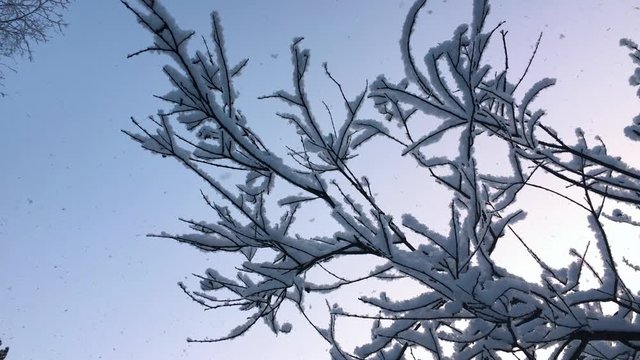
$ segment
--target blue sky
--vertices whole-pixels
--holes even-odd
[[[297,326],[292,334],[276,338],[260,325],[237,341],[212,345],[186,344],[185,337],[221,336],[242,317],[236,313],[204,312],[183,295],[175,283],[210,266],[227,266],[226,257],[202,253],[170,241],[146,238],[145,233],[183,230],[177,217],[205,219],[208,215],[199,195],[202,184],[176,164],[147,154],[120,132],[122,128],[132,129],[128,117],[144,118],[163,106],[151,96],[169,90],[160,68],[168,59],[151,54],[127,60],[126,55],[148,45],[151,38],[118,1],[76,1],[65,16],[69,25],[64,34],[36,47],[34,62],[16,60],[17,73],[7,73],[3,90],[8,95],[0,100],[0,242],[0,339],[11,347],[9,359],[145,359],[324,358],[324,343],[309,330]],[[325,61],[351,94],[361,90],[365,82],[383,72],[396,79],[402,75],[398,39],[410,1],[174,1],[164,1],[183,27],[209,34],[209,12],[215,8],[220,12],[231,59],[250,58],[249,65],[237,84],[248,120],[266,138],[280,141],[273,110],[283,109],[280,104],[254,100],[258,96],[289,86],[290,70],[288,47],[293,38],[301,35],[312,52],[311,94],[318,102],[325,98],[340,106],[332,86],[321,77],[321,64]],[[576,126],[582,126],[593,135],[601,133],[614,152],[633,154],[627,143],[620,141],[622,129],[639,110],[633,89],[626,82],[634,67],[617,41],[622,37],[640,40],[639,11],[632,1],[546,1],[494,1],[490,23],[506,19],[514,66],[523,68],[540,31],[544,32],[543,41],[530,78],[558,77],[558,85],[539,101],[550,113],[547,121],[569,137]],[[437,0],[421,16],[415,48],[442,41],[461,22],[469,19],[468,7],[458,2]],[[534,231],[535,225],[523,225],[524,230]],[[424,207],[426,217],[434,210]],[[401,210],[402,203],[391,204]]]

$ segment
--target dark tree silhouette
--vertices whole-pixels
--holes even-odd
[[[8,357],[7,356],[9,349],[10,348],[6,347],[4,348],[0,348],[0,360],[4,360]],[[0,346],[2,346],[2,342],[0,339]]]
[[[71,0],[0,0],[0,56],[5,58],[12,58],[16,56],[26,56],[31,60],[33,52],[32,48],[34,43],[46,42],[50,37],[51,32],[61,32],[65,25],[61,12],[70,4]],[[2,61],[1,65],[6,69],[12,68]],[[4,76],[0,67],[0,79]]]

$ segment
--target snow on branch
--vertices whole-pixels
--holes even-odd
[[[330,123],[312,108],[305,81],[312,55],[299,37],[291,43],[292,76],[289,90],[279,89],[261,98],[280,101],[294,110],[275,114],[295,127],[300,142],[287,147],[287,157],[280,157],[262,141],[236,104],[234,80],[249,63],[228,58],[219,14],[213,12],[211,33],[200,51],[190,52],[186,44],[194,39],[195,32],[182,30],[158,1],[123,2],[153,38],[152,45],[130,56],[151,52],[167,55],[171,61],[163,70],[174,90],[159,96],[170,108],[143,122],[133,119],[135,131],[123,131],[149,152],[177,160],[210,187],[201,196],[217,218],[214,222],[182,219],[192,232],[185,234],[160,233],[152,236],[173,239],[204,251],[238,253],[244,258],[233,277],[211,268],[198,276],[201,290],[193,291],[179,284],[189,298],[207,309],[234,308],[247,313],[246,321],[219,338],[189,339],[200,342],[216,342],[241,336],[262,320],[275,334],[292,331],[292,324],[280,318],[282,304],[291,304],[330,347],[332,359],[402,359],[419,350],[436,358],[496,359],[507,353],[534,360],[544,350],[552,351],[552,359],[632,358],[640,348],[640,300],[620,276],[614,248],[603,223],[608,220],[635,226],[639,223],[621,209],[608,214],[604,201],[640,207],[640,172],[608,153],[603,141],[590,145],[579,130],[576,144],[570,144],[542,122],[545,112],[535,108],[535,99],[556,81],[542,78],[516,99],[514,92],[523,82],[540,44],[540,37],[524,73],[511,78],[504,30],[500,31],[505,58],[504,69],[494,71],[484,54],[502,22],[486,30],[490,8],[487,0],[475,0],[471,22],[454,30],[451,39],[429,49],[420,64],[412,43],[415,25],[428,2],[419,0],[409,9],[399,42],[406,78],[394,82],[381,74],[358,94],[347,94],[326,63],[323,71],[341,97],[347,115],[338,123],[325,103]],[[434,231],[425,215],[405,213],[400,225],[372,191],[373,183],[350,164],[377,136],[399,148],[398,156],[406,156],[451,194],[448,233]],[[561,268],[550,267],[518,232],[516,222],[524,220],[526,212],[516,206],[519,193],[541,189],[572,204],[585,214],[596,250],[571,251],[572,262]],[[357,299],[368,311],[355,311],[327,303],[327,325],[312,320],[305,305],[311,295],[325,295],[356,284],[379,281],[411,282],[415,295],[396,298],[384,291]],[[530,282],[500,266],[494,252],[508,238],[519,243],[539,267],[540,281]],[[477,139],[486,134],[506,144],[507,175],[482,174],[476,153]],[[292,230],[300,209],[313,203],[337,224],[333,235],[303,236]],[[343,317],[371,322],[371,340],[351,351],[343,348],[335,330]],[[329,270],[336,258],[360,259],[363,255],[378,262],[363,276],[349,276]],[[583,197],[577,198],[532,181],[535,172],[549,174],[561,184],[581,189]],[[459,137],[450,154],[434,156],[431,147],[451,135]],[[218,178],[220,167],[241,174],[245,180],[231,185]],[[363,119],[358,112],[369,98],[382,119]],[[629,40],[623,41],[636,63],[640,63],[637,46]],[[288,184],[292,192],[283,196],[274,190],[276,182]],[[327,275],[323,283],[311,279],[313,271]],[[396,123],[401,130],[398,135],[384,123]],[[596,287],[584,286],[585,278],[596,279]],[[602,311],[605,303],[615,306],[615,313]],[[637,271],[637,265],[624,257],[624,264]],[[630,129],[626,134],[638,138],[640,132]],[[635,74],[630,83],[640,84]],[[219,200],[210,200],[209,191]]]

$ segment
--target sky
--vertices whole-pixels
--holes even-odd
[[[119,130],[132,128],[130,116],[141,119],[164,107],[154,96],[170,89],[160,69],[169,59],[153,54],[126,59],[128,54],[150,45],[151,38],[118,0],[74,1],[66,15],[68,25],[63,34],[36,46],[33,62],[18,58],[3,83],[6,96],[0,99],[0,272],[0,339],[11,348],[8,359],[86,360],[91,359],[238,359],[327,358],[325,345],[310,329],[298,325],[291,334],[275,336],[260,326],[235,341],[213,344],[187,344],[185,338],[219,337],[240,322],[243,315],[227,311],[205,312],[185,296],[175,282],[195,283],[190,275],[211,267],[231,267],[227,257],[203,253],[171,241],[145,237],[147,233],[186,231],[177,218],[210,218],[198,192],[205,186],[177,164],[145,153]],[[400,30],[411,2],[373,0],[185,1],[163,1],[182,26],[208,36],[211,10],[220,11],[231,61],[251,60],[236,85],[250,125],[274,144],[287,141],[273,112],[287,107],[255,98],[291,85],[289,46],[294,37],[305,36],[304,45],[311,49],[310,95],[318,105],[322,99],[340,108],[337,92],[321,74],[323,61],[353,96],[381,72],[396,80],[402,76],[399,46]],[[634,89],[627,85],[634,66],[618,43],[622,36],[640,41],[640,11],[633,1],[492,1],[491,25],[505,19],[513,69],[523,69],[540,32],[544,37],[527,81],[552,76],[559,82],[538,101],[550,114],[545,121],[571,140],[574,127],[583,127],[592,136],[600,133],[614,154],[634,156],[634,144],[623,139],[622,130],[640,110]],[[470,20],[469,2],[432,0],[420,16],[414,46],[419,52],[447,38],[459,23]],[[565,247],[557,241],[575,230],[567,224],[561,207],[549,212],[547,205],[533,195],[528,200],[532,217],[519,228],[526,234],[534,234],[536,248]],[[389,191],[388,205],[399,213],[407,204],[402,199],[412,196],[410,180],[370,166],[363,169],[379,179],[380,192]],[[425,217],[439,219],[435,205],[415,206]],[[391,153],[382,149],[369,149],[382,163],[391,159]],[[323,221],[309,222],[307,232],[323,228]]]

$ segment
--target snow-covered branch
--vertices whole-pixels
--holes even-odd
[[[509,354],[534,360],[541,351],[550,351],[555,359],[634,357],[640,346],[640,300],[621,278],[604,220],[638,224],[620,209],[607,214],[604,201],[640,205],[640,172],[608,153],[604,142],[591,147],[580,130],[577,145],[570,145],[541,121],[546,112],[534,108],[536,98],[555,81],[542,78],[517,98],[514,91],[523,83],[540,43],[540,37],[524,73],[511,77],[503,23],[488,27],[489,2],[474,0],[472,22],[458,27],[450,39],[428,50],[421,63],[413,50],[412,34],[426,1],[417,1],[409,10],[400,42],[406,77],[395,82],[382,75],[357,94],[349,96],[325,63],[323,71],[343,100],[346,116],[339,124],[329,110],[328,124],[312,107],[305,83],[311,55],[299,37],[291,43],[292,90],[279,89],[262,98],[280,100],[295,111],[275,114],[291,123],[299,137],[299,145],[288,145],[286,158],[266,146],[237,105],[234,80],[248,64],[248,59],[235,62],[227,56],[219,14],[212,13],[211,41],[204,41],[204,50],[191,53],[187,45],[196,35],[180,28],[159,1],[143,0],[125,4],[154,38],[152,46],[135,53],[157,52],[168,55],[173,63],[163,68],[174,90],[158,97],[172,106],[143,122],[132,120],[137,132],[123,131],[148,151],[176,160],[205,182],[219,201],[202,192],[203,199],[217,217],[215,222],[182,219],[193,232],[186,234],[157,234],[152,236],[173,239],[204,251],[241,253],[244,260],[233,278],[212,267],[199,276],[201,291],[191,291],[182,283],[181,288],[192,300],[208,309],[233,307],[248,313],[247,320],[220,338],[190,340],[216,342],[241,336],[262,319],[274,333],[291,332],[291,324],[280,320],[279,309],[286,303],[291,303],[330,346],[333,359],[401,359],[418,350],[437,358],[487,359]],[[432,229],[423,215],[405,213],[399,225],[373,192],[370,180],[351,167],[352,159],[378,136],[401,148],[399,156],[406,156],[451,193],[449,231],[443,234]],[[552,268],[528,243],[513,224],[525,218],[526,212],[516,206],[517,195],[526,189],[542,189],[573,204],[584,213],[594,237],[597,266],[585,251],[571,250],[572,262],[561,268]],[[417,295],[396,300],[385,291],[358,299],[368,311],[356,311],[328,305],[327,326],[320,325],[309,316],[304,305],[311,294],[323,295],[366,281],[411,281]],[[539,267],[540,281],[530,282],[500,266],[494,252],[506,238],[518,241]],[[306,237],[292,231],[298,210],[315,202],[336,225],[333,235]],[[490,135],[506,144],[507,175],[484,174],[477,161],[477,138]],[[339,319],[348,317],[372,322],[371,341],[350,351],[343,349],[335,331]],[[364,255],[378,262],[366,275],[350,277],[327,269],[334,259]],[[535,172],[546,172],[563,184],[582,188],[584,197],[579,199],[531,180]],[[485,59],[485,52],[497,33],[501,34],[505,68],[495,71]],[[459,139],[448,156],[434,156],[430,147],[453,133]],[[244,175],[244,182],[229,185],[217,177],[219,167]],[[359,113],[368,97],[384,119],[361,119]],[[311,282],[309,274],[316,270],[329,275],[324,283]],[[278,196],[274,184],[283,183],[296,195]],[[395,122],[401,130],[398,135],[384,123]],[[596,286],[585,287],[585,278],[596,279]],[[638,48],[629,41],[625,42],[637,57]],[[604,304],[613,304],[615,312],[603,311]]]

